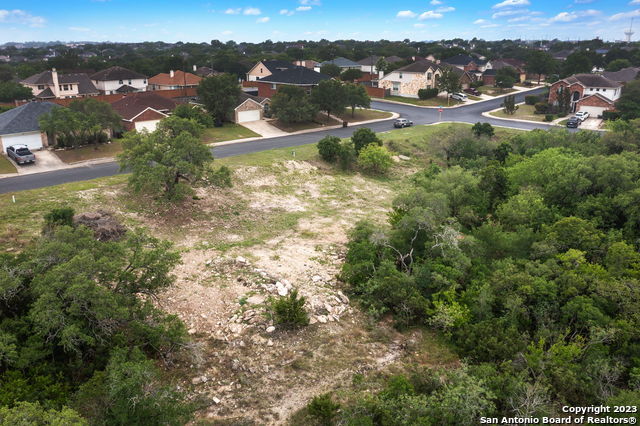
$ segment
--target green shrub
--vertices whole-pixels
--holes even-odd
[[[472,127],[472,131],[476,137],[486,136],[490,137],[494,136],[495,132],[495,131],[491,124],[489,123],[482,123],[478,122]]]
[[[341,145],[341,141],[339,137],[333,136],[326,136],[319,141],[317,145],[318,150],[319,154],[324,161],[332,163],[336,161],[340,155]]]
[[[75,213],[74,209],[70,207],[54,208],[44,216],[45,223],[44,226],[44,232],[48,232],[53,230],[57,227],[62,226],[73,226],[73,217]]]
[[[271,308],[273,312],[275,323],[288,328],[292,328],[309,325],[309,317],[304,307],[306,300],[303,296],[298,296],[298,292],[297,289],[293,289],[288,296],[283,296],[271,301]]]
[[[319,424],[328,426],[332,425],[334,420],[340,407],[341,406],[333,401],[331,395],[327,393],[322,395],[316,396],[312,400],[307,406],[308,413],[317,420]]]
[[[212,185],[216,187],[225,188],[229,188],[233,186],[232,178],[233,172],[228,166],[222,165],[216,170],[210,171],[207,177],[207,181]]]
[[[362,149],[366,146],[370,144],[376,144],[382,147],[382,141],[379,139],[374,131],[368,128],[360,128],[354,132],[351,138],[356,154],[360,155],[359,154]]]
[[[430,88],[428,89],[419,89],[418,91],[418,95],[419,99],[423,100],[433,98],[437,96],[438,94],[438,89],[436,88]]]
[[[540,98],[538,96],[534,95],[529,95],[525,96],[525,104],[528,105],[535,105],[535,104],[540,102]]]
[[[356,161],[357,155],[352,142],[350,141],[345,141],[341,143],[340,148],[338,155],[338,162],[341,168],[345,170],[350,169]]]
[[[617,119],[621,118],[620,112],[616,111],[603,111],[602,116],[603,119],[609,121],[617,120]]]
[[[391,155],[387,149],[381,146],[370,144],[365,147],[361,151],[357,161],[359,167],[363,169],[364,171],[375,174],[384,174],[390,169],[393,163]]]
[[[545,114],[550,111],[550,106],[548,103],[544,102],[538,102],[534,104],[535,112],[537,114]]]
[[[554,120],[554,115],[552,114],[546,114],[544,118],[545,123],[546,122],[550,122]]]

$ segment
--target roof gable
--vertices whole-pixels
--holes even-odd
[[[5,134],[9,134],[39,131],[40,129],[38,119],[44,114],[49,113],[52,109],[61,107],[51,102],[30,102],[19,107],[10,110],[4,113],[0,114],[0,135]]]
[[[116,112],[124,119],[130,121],[149,108],[159,111],[172,111],[177,105],[177,103],[171,99],[159,95],[153,92],[140,92],[128,95],[112,103],[111,105]]]

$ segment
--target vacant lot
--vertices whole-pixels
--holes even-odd
[[[270,121],[270,124],[276,127],[281,130],[289,133],[298,131],[311,129],[320,128],[327,126],[333,126],[338,125],[341,123],[333,118],[329,117],[324,113],[318,113],[314,121],[297,123],[284,123],[277,119]]]
[[[372,120],[388,118],[392,117],[392,113],[385,111],[366,109],[357,108],[353,115],[350,108],[348,108],[341,114],[335,115],[342,120],[352,123],[365,121]]]
[[[437,156],[433,134],[447,125],[414,127],[380,134],[386,145],[399,154],[411,156],[410,160],[397,163],[387,177],[369,177],[358,173],[341,171],[319,160],[314,144],[216,160],[216,165],[225,164],[234,169],[234,188],[197,188],[197,196],[177,206],[160,205],[143,197],[131,196],[126,187],[126,175],[17,193],[15,205],[10,194],[0,195],[0,250],[18,251],[42,228],[42,215],[54,207],[68,205],[79,211],[110,210],[128,227],[143,227],[155,236],[173,241],[182,255],[182,263],[174,272],[178,281],[158,299],[159,306],[183,319],[193,340],[187,351],[188,358],[173,371],[200,407],[198,415],[203,424],[284,424],[315,395],[332,390],[348,389],[359,375],[378,377],[403,370],[408,363],[436,366],[457,365],[457,357],[432,333],[426,330],[396,331],[387,321],[375,322],[347,298],[348,291],[337,278],[344,256],[348,232],[359,219],[385,222],[394,195],[403,188],[408,177]],[[299,331],[267,330],[271,323],[265,314],[268,301],[281,287],[298,289],[305,298],[312,324]],[[511,132],[497,128],[499,136]]]
[[[516,119],[532,121],[540,122],[544,122],[545,114],[535,114],[535,108],[533,105],[519,104],[515,114],[510,115],[505,113],[502,109],[497,111],[491,112],[490,115],[500,118]]]
[[[482,86],[477,89],[483,94],[485,94],[491,96],[498,96],[516,92],[516,89],[504,89],[492,86]]]

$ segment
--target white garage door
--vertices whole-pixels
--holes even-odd
[[[38,150],[43,148],[40,132],[33,132],[29,133],[25,133],[9,135],[1,135],[2,143],[2,148],[3,152],[6,152],[6,148],[12,145],[20,144],[27,145],[30,150]]]
[[[591,106],[582,106],[578,109],[581,111],[589,112],[591,118],[596,118],[601,115],[605,109],[605,108],[601,107]]]
[[[261,120],[260,119],[260,110],[252,110],[248,111],[244,111],[238,112],[238,123]]]
[[[155,131],[160,120],[148,120],[150,121],[145,121],[135,122],[135,129],[140,132],[144,130],[151,132]]]

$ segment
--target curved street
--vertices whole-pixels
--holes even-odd
[[[412,121],[417,125],[432,124],[440,121],[447,122],[460,122],[465,123],[488,122],[495,126],[511,127],[524,130],[547,129],[552,125],[541,123],[530,123],[490,118],[483,116],[483,112],[489,111],[501,107],[504,97],[491,100],[454,108],[445,108],[441,115],[436,108],[426,108],[389,102],[373,101],[371,107],[377,109],[395,112]],[[342,138],[349,137],[357,127],[367,127],[377,132],[393,130],[392,123],[393,119],[378,122],[308,133],[235,143],[231,143],[213,148],[214,157],[221,158],[279,148],[292,147],[316,142],[326,135],[334,135]],[[122,173],[116,161],[97,164],[92,164],[48,172],[18,176],[0,179],[0,193],[6,193],[38,188],[114,175]],[[516,102],[524,102],[524,95],[533,95],[541,93],[544,89],[541,88],[516,94]]]

